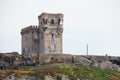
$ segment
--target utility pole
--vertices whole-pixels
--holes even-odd
[[[86,46],[86,53],[88,57],[88,43]]]

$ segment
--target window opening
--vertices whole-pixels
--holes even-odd
[[[58,25],[60,25],[60,21],[62,20],[58,19]]]
[[[55,45],[51,45],[50,47],[50,51],[53,52],[55,52]]]
[[[52,40],[54,38],[54,34],[52,32]]]
[[[52,24],[54,24],[54,20],[52,18],[51,23]]]
[[[45,19],[43,17],[43,22],[45,25]]]

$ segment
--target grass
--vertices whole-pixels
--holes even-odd
[[[53,75],[60,74],[64,74],[68,76],[70,80],[75,80],[79,78],[79,79],[90,80],[120,80],[120,73],[118,72],[110,71],[106,70],[102,70],[98,68],[92,67],[90,67],[76,66],[72,64],[60,63],[54,63],[50,64],[47,64],[39,66],[32,67],[24,70],[11,70],[13,71],[9,70],[4,70],[0,71],[0,74],[5,74],[11,72],[15,74],[17,76],[24,75],[28,75],[32,76],[37,77],[48,75],[55,76]]]
[[[83,79],[96,80],[107,80],[108,78],[109,71],[103,70],[97,68],[91,67],[77,67],[75,68],[76,74],[74,75],[78,75],[76,76]]]

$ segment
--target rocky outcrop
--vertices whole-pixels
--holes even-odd
[[[104,62],[99,63],[99,67],[102,69],[111,70],[120,72],[120,67],[118,65],[111,63],[113,62],[108,61],[104,61]]]
[[[63,54],[49,54],[51,53],[46,54],[42,53],[44,54],[27,54],[21,55],[16,52],[11,52],[13,53],[0,53],[0,69],[21,69],[21,66],[33,66],[41,64],[54,63],[65,63],[74,64],[80,66],[93,66],[103,69],[113,70],[116,71],[120,71],[120,57],[106,56],[94,56],[86,55],[88,56],[83,55],[79,55]]]
[[[92,62],[93,61],[91,61],[86,58],[82,56],[74,56],[73,54],[72,59],[72,61],[74,62],[71,62],[77,65],[88,66],[90,66]]]
[[[38,77],[26,75],[18,76],[16,76],[13,74],[10,75],[6,75],[8,76],[2,78],[2,80],[70,80],[68,76],[63,74],[56,74],[53,76],[48,75],[40,77],[36,76]],[[0,78],[0,80],[1,80],[1,79]]]
[[[77,55],[63,54],[40,54],[39,58],[40,64],[52,63],[57,62],[68,63],[77,65],[82,66],[93,66],[103,69],[116,71],[120,72],[120,67],[116,64],[112,63],[114,62],[108,61],[107,60],[108,58],[100,56],[92,57],[94,56],[83,56]]]
[[[67,63],[79,65],[86,66],[90,66],[92,62],[86,58],[85,58],[82,56],[75,55],[63,54],[40,54],[39,58],[40,62],[40,64],[52,63],[57,62]]]

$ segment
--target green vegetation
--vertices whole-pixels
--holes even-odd
[[[102,70],[97,68],[89,67],[76,67],[74,71],[76,71],[76,72],[75,76],[76,74],[78,78],[79,77],[83,79],[96,80],[108,80],[109,76],[108,78],[109,72],[110,71]]]
[[[4,70],[0,71],[0,74],[7,73],[13,73],[17,76],[22,75],[29,75],[37,77],[48,75],[53,76],[57,74],[63,74],[68,76],[70,80],[82,79],[87,80],[120,80],[120,73],[118,72],[110,71],[106,70],[102,70],[98,68],[92,67],[90,67],[76,66],[72,64],[58,63],[54,63],[50,64],[47,64],[39,66],[32,67],[24,70]]]

